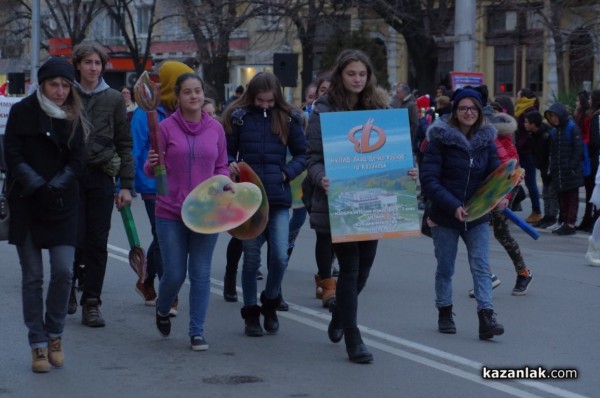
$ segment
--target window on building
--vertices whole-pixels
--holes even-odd
[[[539,10],[527,10],[526,15],[526,26],[527,30],[536,30],[543,29],[544,27],[543,18]]]
[[[273,6],[267,5],[265,11],[258,19],[259,23],[258,29],[262,30],[276,30],[281,28],[282,20],[281,11],[278,10],[281,8],[276,6],[283,4],[283,0],[271,0],[275,5]]]
[[[518,22],[518,15],[516,11],[505,11],[495,10],[488,13],[488,23],[487,27],[488,29],[488,33],[496,33],[511,32],[516,30]]]
[[[140,6],[137,10],[136,28],[138,35],[142,35],[147,34],[150,24],[150,16],[151,10],[149,6]]]
[[[514,94],[514,79],[515,73],[514,50],[514,46],[496,46],[494,49],[494,66],[495,74],[494,79],[495,95],[499,95],[501,94],[513,96]]]
[[[113,18],[108,15],[107,17],[108,31],[108,36],[111,37],[118,37],[122,36],[122,33],[120,28],[118,24]]]
[[[541,95],[543,88],[543,49],[541,46],[529,45],[526,50],[526,87],[533,91],[535,94]]]
[[[453,47],[440,47],[438,50],[438,64],[436,72],[436,81],[437,85],[444,85],[447,87],[451,87],[450,73],[453,69],[454,50]]]

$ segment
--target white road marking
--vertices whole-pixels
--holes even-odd
[[[484,380],[479,373],[484,365],[478,362],[428,346],[379,331],[359,324],[362,335],[369,335],[378,339],[429,355],[442,360],[438,361],[400,349],[388,344],[384,344],[372,339],[364,338],[364,342],[370,347],[376,348],[389,354],[409,360],[502,392],[518,397],[527,398],[542,398],[542,396],[532,394],[509,384],[494,381]],[[286,300],[290,308],[290,312],[278,312],[278,316],[292,320],[322,331],[326,331],[330,318],[330,314],[294,304]],[[511,380],[510,383],[518,384],[563,398],[589,398],[582,395],[537,381],[523,380]],[[223,281],[211,278],[211,292],[216,295],[222,296]],[[441,362],[450,362],[477,370],[475,374]],[[108,256],[128,264],[129,258],[108,252]],[[109,250],[128,255],[129,251],[113,245],[108,245]],[[317,318],[326,322],[324,323],[315,321],[309,317]],[[236,290],[241,294],[241,287]],[[295,312],[306,315],[297,315]],[[187,278],[185,283],[189,285]]]

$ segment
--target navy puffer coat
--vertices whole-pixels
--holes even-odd
[[[236,109],[232,113],[232,121],[233,131],[227,135],[228,162],[245,161],[259,177],[266,191],[270,207],[291,207],[292,199],[289,182],[306,169],[306,142],[303,130],[303,118],[301,112],[293,112],[290,118],[289,133],[287,145],[283,143],[280,137],[274,134],[271,129],[272,116],[271,111],[253,107]],[[291,160],[287,162],[287,154],[288,148],[292,156]],[[286,175],[285,181],[282,172]]]
[[[554,103],[545,113],[545,117],[550,112],[558,116],[560,124],[551,131],[550,152],[550,173],[552,180],[556,185],[558,192],[562,192],[576,189],[584,185],[583,166],[583,143],[581,137],[581,131],[578,126],[574,123],[569,141],[566,132],[566,127],[570,120],[570,117],[564,105],[559,103]]]
[[[486,123],[469,139],[457,128],[449,124],[445,120],[437,119],[427,131],[428,143],[420,170],[420,177],[423,193],[431,202],[430,217],[432,221],[441,226],[459,229],[468,229],[475,225],[488,221],[490,214],[468,223],[461,222],[455,218],[455,212],[457,208],[466,204],[488,175],[497,168],[500,164],[495,143],[497,133],[495,128],[492,124]]]

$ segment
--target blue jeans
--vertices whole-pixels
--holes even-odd
[[[302,227],[305,222],[307,215],[307,211],[306,207],[301,207],[299,208],[294,208],[292,212],[292,216],[289,222],[289,231],[288,248],[291,249],[295,246],[295,241]]]
[[[261,263],[261,247],[266,241],[268,246],[268,257],[267,262],[268,274],[266,279],[265,294],[267,299],[275,299],[280,295],[281,285],[288,262],[288,256],[287,251],[288,247],[289,227],[289,208],[269,208],[269,220],[264,232],[256,238],[243,241],[243,251],[242,284],[244,303],[245,306],[253,305],[257,304],[257,286],[256,275]]]
[[[204,335],[204,327],[210,296],[210,279],[212,255],[218,238],[218,234],[204,234],[196,233],[187,228],[181,221],[156,217],[156,223],[157,235],[162,257],[163,269],[163,275],[159,282],[159,289],[156,307],[158,312],[162,315],[167,315],[188,273],[190,282],[189,305],[190,316],[189,331],[190,336]]]
[[[536,176],[537,170],[535,165],[534,160],[532,155],[524,155],[519,157],[520,165],[524,168],[525,172],[525,184],[527,188],[532,205],[532,212],[539,213],[541,214],[539,189],[538,189]]]
[[[28,338],[31,348],[43,348],[48,346],[48,337],[56,338],[61,336],[63,332],[72,279],[72,269],[75,250],[75,246],[54,246],[49,248],[50,268],[50,281],[45,302],[45,313],[44,311],[43,280],[44,274],[42,256],[42,249],[34,244],[30,232],[21,244],[17,245],[17,250],[21,264],[22,276],[22,294],[24,321],[28,329]]]
[[[441,226],[436,226],[431,228],[437,262],[437,268],[435,276],[436,308],[452,305],[452,279],[455,269],[455,263],[458,246],[458,238],[461,237],[467,247],[468,259],[473,281],[475,298],[477,302],[477,310],[493,308],[491,273],[489,263],[489,227],[487,223],[482,223],[468,230],[449,228]]]

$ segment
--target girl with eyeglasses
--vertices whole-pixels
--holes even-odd
[[[423,193],[431,200],[431,207],[427,223],[431,229],[437,263],[435,278],[436,306],[439,312],[438,328],[441,333],[456,334],[456,328],[453,318],[452,283],[459,237],[465,242],[472,276],[479,320],[479,338],[483,340],[503,334],[504,328],[495,320],[492,297],[492,276],[489,264],[489,213],[478,219],[469,222],[465,221],[467,214],[465,206],[486,178],[500,163],[495,143],[497,132],[495,127],[486,120],[483,114],[481,94],[473,89],[459,89],[454,94],[452,112],[448,119],[438,118],[427,131],[428,143],[423,160],[420,175]],[[505,200],[499,206],[506,205]]]

